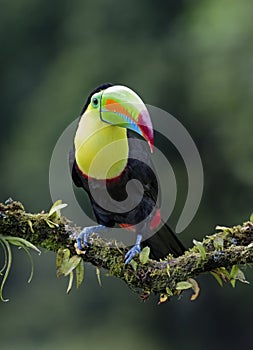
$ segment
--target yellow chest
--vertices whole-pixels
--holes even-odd
[[[74,140],[76,161],[79,168],[85,175],[97,179],[111,179],[120,175],[126,166],[128,158],[128,147],[127,132],[125,128],[111,125],[100,120],[99,115],[97,111],[87,110],[80,120]]]

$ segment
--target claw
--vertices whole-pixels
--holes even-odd
[[[141,250],[140,245],[136,245],[134,246],[126,253],[125,258],[125,264],[131,263],[130,262],[136,255],[140,253]]]
[[[139,254],[141,250],[140,243],[142,239],[142,235],[137,235],[136,244],[126,253],[125,258],[125,264],[129,264],[134,257],[138,254]]]
[[[93,226],[85,227],[79,234],[76,240],[77,245],[77,249],[83,251],[86,246],[87,248],[89,244],[88,239],[89,241],[89,237],[92,233],[96,233],[101,230],[105,229],[105,226],[101,225],[97,225],[99,226]]]

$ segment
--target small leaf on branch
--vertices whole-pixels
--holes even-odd
[[[6,252],[6,258],[7,260],[5,264],[5,270],[4,275],[1,282],[0,289],[0,300],[4,302],[8,302],[10,300],[8,299],[4,299],[3,294],[3,289],[4,287],[9,274],[12,262],[12,254],[10,246],[8,240],[7,242],[2,236],[0,241],[3,248]]]
[[[196,241],[198,240],[193,240],[193,242],[196,247],[201,255],[201,256],[204,261],[206,258],[206,252],[202,242]]]
[[[226,281],[229,280],[229,276],[230,274],[225,267],[221,267],[215,270],[219,272],[221,276],[224,281],[224,282],[228,282]]]
[[[58,227],[60,226],[56,223],[52,221],[47,218],[46,217],[45,221],[50,228],[53,228]]]
[[[56,263],[57,277],[59,277],[63,275],[67,276],[68,275],[76,268],[82,259],[81,257],[77,255],[72,255],[74,256],[70,257],[70,250],[66,248],[67,249],[59,249],[57,253],[56,259]]]
[[[200,291],[199,285],[198,284],[196,280],[192,278],[188,278],[190,279],[188,280],[191,285],[192,291],[193,289],[194,295],[193,293],[190,299],[192,301],[196,300],[198,298]]]
[[[233,288],[234,288],[236,283],[236,279],[239,269],[238,265],[233,265],[230,272],[229,277],[230,282]]]
[[[57,277],[64,275],[64,263],[65,265],[68,261],[70,256],[70,250],[66,248],[62,249],[59,249],[56,256],[56,267]]]
[[[63,272],[65,276],[69,275],[78,265],[82,259],[80,256],[75,255],[73,256],[67,261],[65,263],[63,267]]]
[[[133,258],[130,262],[130,264],[135,272],[137,271],[137,268],[138,264],[137,263]]]
[[[173,296],[173,294],[172,290],[168,287],[166,287],[166,292],[168,295],[169,296]]]
[[[223,282],[231,281],[230,280],[230,274],[226,269],[225,267],[220,267],[210,272],[215,278],[221,287],[222,285],[223,287]]]
[[[29,227],[30,227],[31,232],[34,233],[33,224],[32,226],[32,221],[30,220],[27,221]]]
[[[69,294],[72,288],[74,275],[72,270],[69,275],[69,281],[68,286],[66,292],[68,294]]]
[[[101,278],[100,272],[100,268],[96,267],[96,274],[99,286],[102,287]]]
[[[143,248],[139,255],[139,259],[142,264],[146,264],[147,263],[149,259],[150,250],[151,249],[147,246]]]
[[[216,272],[212,271],[210,273],[216,280],[221,287],[223,286],[223,282],[220,276]]]
[[[79,288],[83,281],[84,277],[84,263],[82,259],[77,266],[76,269],[76,287]]]
[[[190,282],[186,281],[180,281],[182,282],[178,282],[176,286],[176,290],[185,290],[191,288],[192,288],[192,284]]]
[[[219,231],[223,231],[232,233],[233,232],[233,228],[228,227],[224,226],[223,226],[218,225],[214,228]]]
[[[50,209],[48,215],[52,220],[56,220],[60,218],[61,216],[60,210],[66,207],[68,205],[63,203],[62,204],[62,200],[57,200]]]
[[[249,284],[250,282],[247,281],[244,274],[242,270],[238,269],[238,273],[237,274],[236,279],[243,283]]]
[[[63,260],[63,253],[64,249],[60,249],[57,251],[56,258],[56,273],[58,278],[62,275],[61,271],[61,267]]]
[[[9,236],[5,236],[5,240],[6,240],[11,244],[21,247],[25,246],[26,247],[30,249],[32,249],[36,251],[40,256],[41,252],[36,246],[25,239],[20,237]]]

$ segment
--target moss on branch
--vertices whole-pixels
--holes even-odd
[[[196,282],[193,278],[197,277],[200,273],[212,272],[219,282],[230,281],[231,283],[237,279],[244,281],[244,276],[237,266],[253,263],[253,224],[249,220],[241,225],[230,227],[217,227],[218,232],[205,237],[202,242],[194,241],[194,246],[185,252],[185,254],[177,258],[170,256],[165,260],[160,262],[148,259],[143,264],[137,256],[132,264],[124,265],[124,258],[127,248],[117,242],[107,241],[93,234],[90,246],[81,256],[84,261],[108,270],[110,275],[120,278],[132,289],[141,294],[144,300],[152,293],[161,293],[161,301],[165,301],[167,297],[181,293],[183,289],[192,288],[196,297],[198,293],[198,287]],[[59,215],[59,212],[34,214],[26,213],[21,202],[11,201],[7,204],[0,203],[0,234],[6,236],[21,237],[35,245],[56,252],[62,249],[69,249],[70,257],[77,254],[74,245],[79,229],[64,217]]]

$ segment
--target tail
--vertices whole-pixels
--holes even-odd
[[[165,258],[168,254],[172,254],[175,258],[183,254],[186,250],[184,246],[176,236],[175,234],[169,226],[165,223],[157,233],[156,233],[150,238],[143,242],[143,246],[149,246],[150,248],[150,258],[157,260]]]

